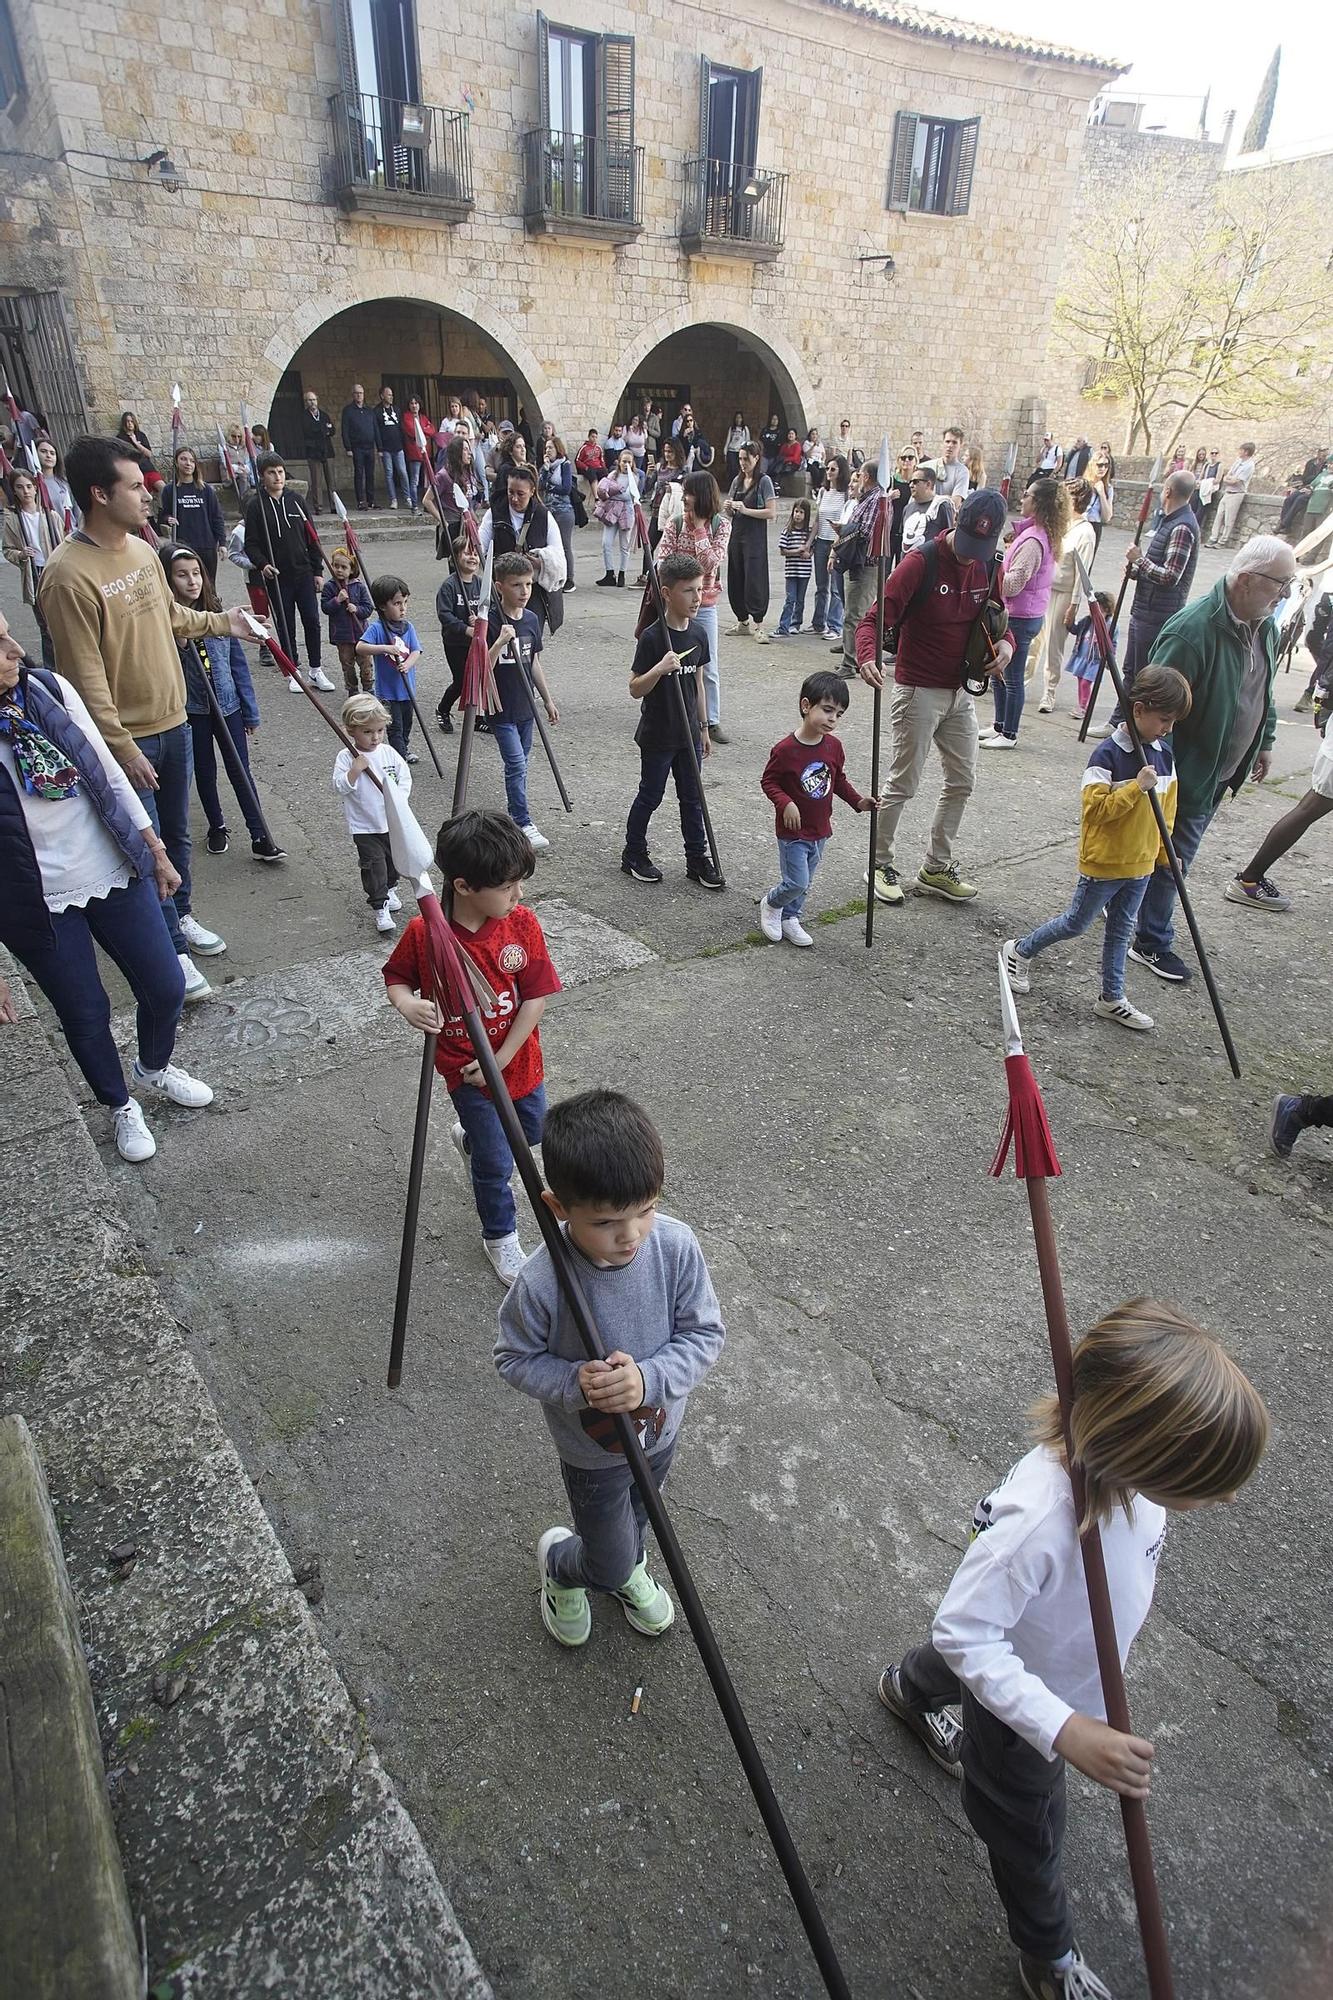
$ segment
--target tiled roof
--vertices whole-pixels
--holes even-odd
[[[1030,39],[1005,30],[959,20],[918,7],[892,4],[892,0],[823,0],[826,4],[897,27],[907,32],[942,41],[1003,51],[1032,58],[1060,61],[1114,75],[1128,66],[1108,57]]]

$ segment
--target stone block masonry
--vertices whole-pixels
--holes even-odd
[[[327,100],[340,87],[332,10],[275,3],[183,25],[166,0],[148,0],[107,30],[72,0],[51,0],[18,19],[29,96],[0,127],[5,148],[48,162],[41,178],[11,159],[0,186],[20,184],[38,222],[0,229],[0,283],[33,285],[29,258],[44,230],[62,232],[55,275],[48,244],[40,282],[65,294],[89,407],[101,424],[133,406],[156,443],[166,437],[171,380],[183,381],[190,426],[201,441],[245,401],[262,418],[301,344],[349,308],[402,300],[452,316],[487,353],[497,353],[533,421],[549,416],[567,439],[608,417],[660,342],[688,328],[722,327],[780,389],[788,421],[829,431],[847,414],[859,439],[920,425],[933,434],[965,407],[992,444],[1013,436],[1024,400],[1034,398],[1088,103],[1112,66],[1089,58],[951,38],[817,0],[739,0],[695,10],[686,36],[667,0],[638,0],[579,24],[635,36],[637,141],[645,153],[644,229],[623,247],[524,231],[521,134],[539,123],[536,11],[517,0],[480,0],[468,17],[469,137],[476,205],[460,223],[379,218],[344,213],[333,196],[334,130]],[[764,71],[757,164],[789,175],[786,241],[776,264],[689,258],[680,243],[685,161],[698,150],[701,55],[717,66]],[[956,216],[891,213],[886,196],[896,112],[981,122],[968,212]],[[441,0],[419,0],[421,96],[448,111],[461,108],[458,15]],[[173,195],[143,170],[146,132],[176,160],[184,183]],[[922,365],[922,302],[951,327]],[[898,279],[884,287],[859,257],[893,252]],[[389,311],[380,368],[401,374]],[[341,407],[350,383],[316,382],[327,408]],[[820,82],[855,78],[856,120],[844,117],[846,92]],[[722,411],[732,390],[717,366],[709,401]]]
[[[0,1291],[0,1412],[25,1416],[43,1458],[71,1580],[79,1601],[116,1828],[135,1920],[146,1927],[150,1983],[174,1974],[181,2000],[250,2000],[261,1991],[380,2000],[487,2000],[491,1996],[421,1843],[322,1644],[306,1598],[318,1595],[317,1571],[299,1586],[172,1318],[145,1269],[56,1055],[6,960],[23,1017],[0,1041],[0,1149],[10,1230]]]

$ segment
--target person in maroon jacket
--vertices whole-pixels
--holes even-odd
[[[982,488],[965,499],[953,529],[902,560],[889,575],[884,598],[884,630],[898,630],[890,719],[892,735],[889,779],[877,825],[874,892],[881,904],[903,904],[904,892],[894,865],[895,839],[903,808],[916,793],[931,746],[937,747],[945,774],[926,857],[914,883],[917,890],[955,903],[976,897],[976,887],[961,878],[951,850],[975,782],[979,735],[973,699],[962,684],[968,638],[989,596],[999,597],[993,559],[1007,514],[999,492]],[[875,604],[858,622],[855,638],[858,673],[871,686],[883,686],[883,676],[875,665]],[[1002,673],[1013,654],[1012,642],[1001,637],[985,672]]]
[[[775,809],[781,879],[759,902],[762,935],[775,944],[783,939],[803,949],[814,942],[800,922],[803,906],[832,830],[832,797],[835,793],[859,814],[879,808],[879,799],[861,796],[845,777],[843,748],[835,733],[850,701],[846,680],[836,672],[823,671],[810,674],[802,684],[799,701],[801,718],[798,728],[772,747],[760,787]]]

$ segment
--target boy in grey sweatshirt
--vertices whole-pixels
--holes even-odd
[[[588,1361],[559,1288],[555,1267],[545,1246],[527,1260],[502,1305],[494,1357],[498,1371],[511,1385],[540,1400],[557,1451],[574,1525],[548,1528],[538,1543],[542,1619],[550,1635],[566,1646],[583,1645],[591,1631],[589,1589],[617,1596],[630,1626],[648,1636],[660,1636],[674,1621],[673,1601],[648,1572],[645,1551],[646,1513],[616,1435],[615,1414],[631,1416],[659,1489],[671,1465],[688,1395],[717,1360],[726,1335],[700,1246],[687,1226],[657,1212],[665,1174],[661,1139],[643,1109],[620,1093],[598,1088],[551,1107],[544,1128],[545,1201],[563,1225],[594,1320],[618,1344],[605,1361]]]

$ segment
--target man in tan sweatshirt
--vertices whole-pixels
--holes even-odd
[[[203,998],[212,990],[192,962],[191,953],[218,955],[226,943],[191,916],[189,800],[193,763],[178,639],[235,637],[256,644],[256,636],[242,612],[189,612],[172,597],[159,558],[138,533],[148,520],[149,496],[138,456],[118,440],[87,437],[77,440],[66,456],[66,478],[83,515],[83,528],[60,545],[43,572],[39,597],[54,646],[57,668],[77,687],[100,730],[145,805],[182,883],[162,908],[186,977],[186,1001]]]

